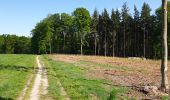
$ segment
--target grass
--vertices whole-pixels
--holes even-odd
[[[91,79],[86,77],[86,72],[90,69],[84,68],[86,67],[81,67],[81,64],[75,64],[58,61],[54,61],[48,58],[48,56],[43,56],[41,58],[47,68],[48,72],[47,71],[49,83],[48,93],[51,98],[55,99],[59,99],[59,100],[63,99],[63,98],[60,93],[60,86],[56,85],[57,81],[60,81],[65,90],[70,98],[74,100],[114,100],[114,98],[118,97],[119,94],[125,92],[126,90],[127,89],[116,87],[110,86],[107,89],[105,84],[102,84],[110,81],[98,79]],[[123,98],[122,96],[121,98]]]
[[[8,100],[12,100],[17,98],[20,94],[28,80],[32,72],[33,74],[35,63],[35,56],[33,55],[14,55],[10,54],[6,55],[1,54],[0,57],[1,58],[0,61],[0,99]]]

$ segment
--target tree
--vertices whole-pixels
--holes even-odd
[[[4,53],[4,35],[1,35],[0,38],[0,53]]]
[[[113,8],[112,10],[111,17],[112,25],[111,23],[111,28],[112,42],[112,55],[114,58],[115,54],[115,43],[117,34],[119,29],[120,19],[120,15],[117,9],[116,13]]]
[[[103,14],[102,12],[103,24],[102,23],[103,27],[104,39],[104,55],[107,56],[108,50],[107,48],[109,47],[108,44],[108,40],[110,36],[110,31],[111,21],[109,17],[109,14],[105,8]]]
[[[80,46],[81,56],[83,53],[83,47],[85,39],[86,34],[89,33],[90,33],[90,28],[91,18],[88,10],[84,8],[77,8],[73,13],[74,17],[74,21],[76,25],[76,31],[77,29],[79,36],[80,34],[81,42],[80,41],[81,48]]]
[[[125,58],[126,54],[126,39],[127,31],[128,25],[129,15],[128,11],[129,13],[129,8],[127,7],[127,3],[124,3],[123,7],[122,5],[122,16],[123,30],[123,55]]]
[[[36,25],[35,29],[32,30],[32,42],[31,40],[32,44],[31,42],[33,49],[31,49],[35,52],[34,53],[38,54],[42,54],[46,53],[45,54],[49,52],[50,54],[51,52],[51,45],[52,29],[51,30],[50,25],[48,21],[46,20],[44,20],[42,21]]]
[[[133,32],[134,34],[133,33],[134,37],[133,41],[134,39],[133,44],[133,49],[134,55],[132,56],[139,56],[139,42],[140,44],[139,39],[140,38],[139,35],[140,37],[139,32],[139,22],[140,24],[139,20],[140,22],[140,17],[139,12],[136,6],[134,6],[134,13],[133,26],[133,30],[134,30]]]
[[[63,48],[64,53],[65,51],[65,40],[66,36],[69,32],[71,28],[72,24],[72,16],[68,15],[70,14],[62,13],[61,16],[61,24],[62,32],[64,37],[64,41],[63,45],[64,43]]]
[[[96,56],[97,50],[97,42],[98,38],[97,40],[98,36],[97,27],[99,20],[99,15],[97,10],[96,8],[92,16],[91,28],[91,32],[94,33],[94,43],[95,47],[93,48],[95,48],[94,52],[96,53],[94,53]]]
[[[9,54],[13,54],[14,53],[15,45],[17,38],[17,36],[15,35],[5,35],[4,42],[4,53]]]
[[[143,57],[146,57],[146,49],[148,45],[148,38],[149,26],[150,14],[151,10],[148,4],[144,3],[142,7],[141,16],[141,21],[143,29]]]
[[[99,15],[99,22],[97,26],[98,36],[99,41],[98,48],[98,55],[104,55],[102,54],[103,52],[103,48],[102,50],[103,44],[103,39],[104,41],[103,37],[105,37],[104,34],[103,29],[104,31],[104,27],[103,22],[104,24],[103,20],[103,16],[101,15]]]
[[[162,10],[163,12],[162,17],[163,15],[162,19],[163,17],[163,22],[162,26],[163,30],[162,39],[162,54],[161,69],[162,78],[161,85],[161,89],[166,92],[169,90],[169,87],[167,75],[168,65],[167,67],[168,53],[168,49],[167,45],[168,47],[167,42],[167,0],[162,0]]]
[[[121,19],[121,15],[118,9],[117,9],[115,13],[116,13],[115,17],[116,15],[115,19],[116,18],[114,23],[114,27],[117,29],[115,29],[116,33],[116,35],[115,39],[116,37],[115,41],[116,47],[115,46],[116,50],[116,54],[114,55],[119,56],[120,52],[121,41],[120,40],[121,37],[120,30],[121,27],[120,26],[121,22],[120,24]]]
[[[21,36],[22,37],[17,37],[15,41],[16,41],[15,45],[14,46],[14,53],[17,54],[27,54],[31,53],[31,48],[30,50],[31,46],[30,43],[31,45],[31,39],[27,37]]]

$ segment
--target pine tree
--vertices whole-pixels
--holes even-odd
[[[129,12],[128,14],[129,10],[128,6],[127,8],[127,3],[124,3],[123,7],[122,5],[122,15],[121,13],[122,17],[123,31],[123,55],[125,58],[126,54],[126,45],[127,41],[126,43],[127,39],[126,41],[126,36],[128,28]]]
[[[117,37],[116,39],[118,31],[120,22],[120,15],[117,9],[116,13],[113,8],[112,10],[111,17],[112,25],[111,23],[111,28],[112,42],[112,55],[114,58],[115,54],[115,45],[116,43],[115,44]]]
[[[149,25],[149,21],[151,16],[150,15],[151,10],[148,4],[144,3],[142,7],[141,16],[141,21],[142,25],[140,25],[144,28],[142,29],[143,31],[143,57],[149,56],[147,55],[146,54],[146,49],[148,45],[148,39]]]
[[[105,8],[103,14],[102,12],[103,21],[103,25],[104,39],[104,55],[107,56],[107,53],[108,49],[107,51],[108,45],[107,43],[109,42],[107,41],[109,36],[110,30],[109,26],[110,22],[109,14],[108,13],[106,9]]]
[[[140,23],[139,20],[140,22],[140,17],[138,9],[137,10],[136,6],[134,6],[134,14],[133,25],[134,23],[133,27],[134,31],[133,30],[134,35],[133,33],[134,37],[133,41],[134,40],[133,42],[134,48],[133,47],[134,51],[133,49],[134,55],[132,56],[139,56],[139,50],[140,52],[139,45],[140,41],[139,43],[140,34],[139,36],[140,31],[139,33],[139,26],[140,28],[139,23]]]
[[[96,56],[97,52],[97,46],[98,42],[97,44],[98,37],[97,26],[99,22],[99,15],[97,9],[95,9],[93,14],[92,17],[91,28],[91,32],[94,33],[94,45],[95,45],[94,49],[95,47],[94,52],[96,53],[94,53]]]

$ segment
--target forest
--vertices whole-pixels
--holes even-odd
[[[50,14],[45,18],[36,24],[35,28],[31,32],[32,37],[21,37],[14,35],[0,35],[0,53],[22,53],[45,54],[50,53],[71,54],[97,55],[104,56],[129,57],[141,57],[153,59],[157,59],[161,58],[161,41],[162,27],[161,16],[162,10],[161,12],[161,7],[156,10],[154,14],[151,14],[151,10],[150,6],[146,3],[143,4],[141,12],[138,10],[136,6],[134,6],[134,13],[132,14],[129,13],[129,8],[125,2],[121,9],[121,11],[117,9],[113,9],[110,14],[105,8],[101,13],[95,8],[94,12],[91,16],[89,12],[86,8],[79,8],[75,9],[71,15],[66,13],[61,13]],[[168,28],[169,30],[170,24],[170,15],[168,12]],[[170,51],[170,39],[168,39],[168,44],[169,46],[168,51]],[[170,11],[170,2],[168,2],[168,11]],[[170,38],[170,31],[168,30],[168,34],[168,38]]]

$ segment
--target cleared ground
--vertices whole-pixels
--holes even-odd
[[[130,58],[120,58],[104,57],[88,56],[66,55],[52,55],[48,57],[52,60],[48,60],[48,65],[46,66],[50,66],[49,71],[49,77],[54,78],[51,76],[55,76],[61,83],[65,89],[69,97],[73,99],[78,98],[78,99],[83,98],[92,99],[90,98],[103,99],[101,100],[110,98],[111,93],[115,94],[114,97],[117,98],[129,98],[144,99],[148,98],[157,99],[161,99],[161,97],[159,97],[152,95],[148,95],[140,91],[138,87],[147,86],[152,85],[150,86],[155,86],[159,87],[160,85],[161,78],[160,71],[160,61],[156,60],[146,60]],[[53,82],[49,80],[49,84],[53,84]],[[51,89],[51,92],[55,92],[52,89]],[[168,63],[168,66],[170,66],[170,63]],[[93,83],[93,82],[97,82],[98,83]],[[170,76],[170,72],[168,75]],[[52,88],[52,86],[48,86],[50,87]],[[46,59],[48,59],[47,56]],[[54,96],[57,97],[59,96]]]
[[[35,60],[35,56],[33,55],[13,55],[7,54],[9,55],[0,55],[0,100],[14,100],[18,98],[21,94],[26,84],[30,77],[33,73],[34,72]]]

